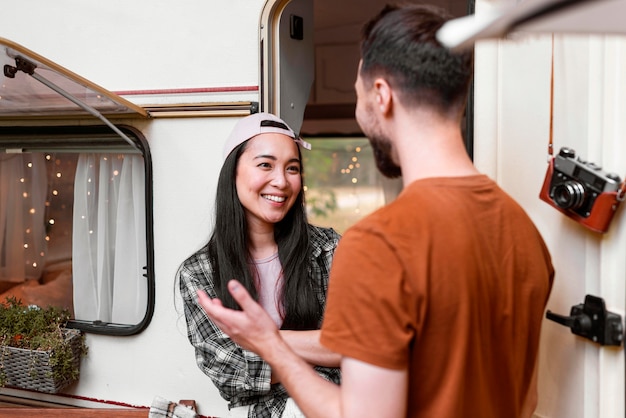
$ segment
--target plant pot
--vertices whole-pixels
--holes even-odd
[[[56,393],[78,379],[77,374],[62,370],[60,365],[56,365],[51,360],[54,355],[54,351],[41,351],[18,348],[2,345],[0,349],[0,375],[2,386],[26,389],[49,393]],[[63,329],[66,342],[71,348],[73,354],[72,367],[76,370],[80,371],[80,361],[83,353],[82,344],[83,336],[79,330],[71,329]]]

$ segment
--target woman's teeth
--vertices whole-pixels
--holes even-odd
[[[287,199],[284,197],[282,197],[270,195],[262,195],[264,198],[272,201],[281,203],[285,201]]]

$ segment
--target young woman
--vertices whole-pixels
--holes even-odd
[[[229,137],[224,149],[224,162],[219,176],[215,209],[215,226],[208,244],[183,262],[177,274],[183,299],[189,340],[195,348],[197,365],[210,377],[224,399],[229,401],[230,417],[298,417],[303,416],[269,367],[259,356],[238,346],[211,321],[197,301],[197,290],[203,289],[212,297],[218,297],[228,307],[239,309],[227,290],[227,281],[237,278],[259,302],[278,325],[290,346],[325,378],[336,383],[340,381],[339,356],[323,348],[319,343],[319,330],[325,305],[331,260],[340,237],[333,229],[316,227],[308,223],[305,210],[300,146],[308,146],[278,117],[265,113],[257,113],[240,120]]]

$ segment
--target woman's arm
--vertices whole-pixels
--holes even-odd
[[[331,367],[339,367],[341,360],[341,356],[329,350],[319,343],[320,330],[304,331],[295,331],[281,330],[280,333],[282,337],[292,350],[310,364],[318,366]]]
[[[320,306],[325,307],[329,280],[329,273],[334,253],[341,236],[331,228],[323,228],[308,224],[311,250],[310,271],[314,291]],[[282,337],[292,350],[311,365],[336,368],[340,367],[341,356],[325,348],[319,343],[320,330],[306,331],[291,331],[281,330],[280,333]]]
[[[271,391],[271,371],[270,366],[254,353],[243,349],[218,328],[208,317],[204,311],[197,303],[196,293],[200,288],[211,294],[215,294],[210,281],[203,273],[203,269],[199,267],[199,259],[178,271],[178,277],[186,321],[189,341],[194,346],[197,365],[212,381],[225,399],[230,401],[246,397],[264,395]]]

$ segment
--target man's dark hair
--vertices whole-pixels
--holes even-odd
[[[231,279],[237,279],[257,301],[258,299],[256,271],[251,270],[248,233],[248,225],[244,209],[238,197],[236,186],[237,164],[249,141],[246,141],[234,149],[226,159],[220,172],[216,194],[214,229],[208,244],[208,254],[211,265],[216,294],[224,305],[233,309],[240,309],[228,291],[227,284]],[[318,329],[322,315],[322,309],[312,287],[309,272],[310,254],[308,224],[304,203],[304,187],[302,187],[292,207],[282,220],[275,225],[275,238],[283,274],[283,288],[281,293],[284,315],[282,329],[305,330]],[[303,167],[299,173],[302,179]],[[299,147],[299,156],[302,161]]]
[[[404,5],[388,5],[376,16],[364,25],[362,32],[361,53],[362,61],[360,75],[364,81],[371,81],[376,77],[383,77],[398,92],[400,99],[405,106],[427,106],[435,109],[443,115],[454,116],[458,115],[464,107],[472,74],[473,52],[454,53],[440,44],[436,38],[436,32],[451,16],[442,9],[433,6],[410,4]]]

